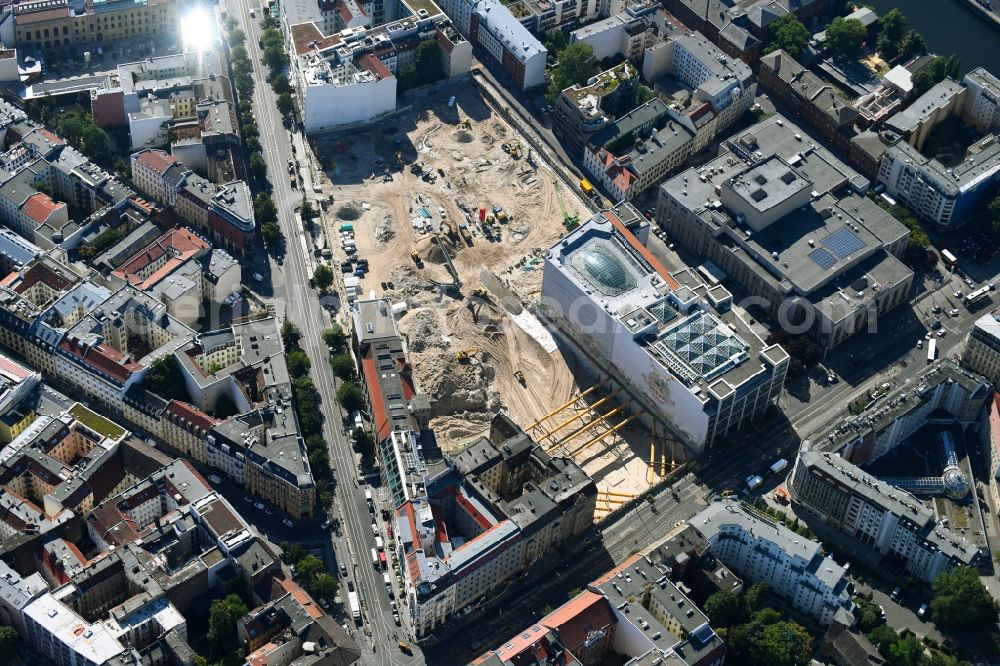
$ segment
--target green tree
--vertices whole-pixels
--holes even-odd
[[[261,225],[261,232],[264,242],[270,249],[280,245],[283,240],[283,235],[278,225],[274,223],[265,223]]]
[[[977,571],[969,567],[957,567],[939,574],[932,583],[933,596],[930,605],[936,623],[941,625],[966,627],[992,625],[996,624],[998,616],[998,605],[981,581]]]
[[[879,33],[876,43],[877,51],[887,60],[891,61],[898,55],[900,42],[903,38],[906,25],[906,17],[895,7],[888,12],[879,19]]]
[[[565,32],[558,28],[553,28],[546,32],[545,44],[547,51],[554,54],[557,53],[566,47],[569,43],[568,38]]]
[[[635,105],[640,106],[651,100],[655,97],[654,91],[646,85],[640,83],[637,88]]]
[[[330,360],[331,368],[336,376],[345,381],[352,380],[355,376],[355,364],[352,357],[346,354],[340,354],[333,356]]]
[[[762,608],[763,599],[770,591],[770,586],[766,583],[762,581],[757,581],[744,591],[743,596],[743,600],[746,616],[749,616]]]
[[[255,218],[258,224],[265,224],[272,223],[277,221],[277,215],[276,208],[270,195],[264,192],[259,192],[254,199],[254,208]]]
[[[344,382],[338,389],[336,395],[337,400],[344,409],[349,412],[357,411],[363,406],[364,400],[364,395],[362,390],[358,385],[353,382]]]
[[[315,597],[325,599],[329,601],[335,597],[339,585],[337,579],[328,573],[324,572],[316,576],[312,581],[310,587],[311,594]]]
[[[250,156],[249,163],[249,168],[251,176],[253,179],[259,182],[265,180],[267,175],[267,169],[266,164],[260,154],[261,153],[255,153]]]
[[[311,363],[309,358],[305,352],[299,349],[296,349],[286,354],[286,363],[290,377],[301,377],[307,375],[311,367]]]
[[[881,622],[881,609],[875,604],[866,602],[861,605],[861,610],[860,614],[859,627],[861,631],[867,633],[873,631]]]
[[[921,34],[911,29],[904,35],[899,44],[899,55],[897,59],[900,62],[906,62],[915,57],[927,53],[927,46]]]
[[[798,58],[808,43],[809,33],[804,24],[793,14],[789,13],[775,20],[770,26],[771,41],[767,48],[767,53],[781,48],[794,58]]]
[[[872,643],[877,646],[883,655],[887,654],[889,646],[893,644],[899,640],[899,636],[897,632],[889,626],[885,624],[881,624],[868,632],[867,637]]]
[[[279,95],[286,92],[291,92],[291,87],[287,78],[284,74],[280,74],[273,78],[271,82],[272,89]]]
[[[754,617],[754,622],[764,626],[772,625],[781,621],[782,616],[780,612],[773,608],[766,607],[758,610]]]
[[[284,92],[279,95],[276,101],[278,112],[286,118],[291,117],[295,107],[294,100],[290,92]]]
[[[285,350],[289,351],[298,346],[299,341],[301,338],[301,333],[296,325],[289,320],[286,319],[282,326],[281,335]]]
[[[322,291],[326,291],[333,283],[334,275],[332,269],[328,266],[324,264],[319,264],[314,272],[313,279],[316,287]]]
[[[21,648],[21,639],[16,630],[11,626],[0,626],[0,654],[14,655],[18,653]]]
[[[207,636],[209,643],[217,650],[234,642],[236,638],[236,625],[238,620],[248,612],[248,608],[241,598],[235,594],[231,594],[221,599],[217,599],[213,601],[210,608],[209,625]]]
[[[595,74],[598,66],[594,55],[592,46],[584,42],[577,42],[567,46],[558,53],[558,64],[551,74],[551,81],[547,97],[550,102],[555,100],[561,91],[575,84],[581,84]]]
[[[324,343],[331,348],[333,354],[342,353],[347,350],[347,337],[343,330],[339,324],[334,324],[331,328],[326,330],[323,334]]]
[[[936,57],[930,62],[913,75],[914,94],[918,96],[926,92],[935,84],[941,81],[946,77],[956,77],[961,67],[961,60],[956,54],[947,57],[941,56]]]
[[[704,604],[704,611],[711,620],[714,627],[728,627],[742,622],[745,617],[743,605],[741,599],[730,590],[721,590],[710,595]]]
[[[324,571],[324,566],[322,561],[317,557],[310,554],[299,560],[296,566],[298,575],[307,585],[311,584],[312,579]]]
[[[284,555],[286,561],[290,564],[296,564],[308,554],[308,551],[301,545],[297,543],[287,542],[281,542],[278,545]]]
[[[895,666],[922,666],[924,662],[924,647],[914,634],[908,632],[903,637],[888,647],[886,658]]]
[[[314,474],[319,475],[324,475],[323,471],[329,469],[329,453],[325,450],[308,451],[307,457],[310,467]]]
[[[808,666],[811,662],[813,649],[811,637],[803,627],[793,622],[779,622],[765,626],[758,641],[754,644],[751,653],[757,663],[769,666]]]
[[[175,400],[187,401],[191,399],[185,387],[185,382],[173,356],[169,355],[158,358],[147,368],[144,378],[144,386],[153,393],[168,400]]]
[[[836,16],[826,29],[826,48],[835,58],[843,60],[855,60],[859,55],[866,36],[866,30],[863,24],[857,19],[846,19]]]
[[[311,202],[307,199],[303,198],[302,203],[300,207],[300,215],[302,220],[305,221],[312,219],[315,215],[315,210]]]
[[[352,438],[353,444],[356,450],[363,452],[371,450],[374,446],[374,440],[367,430],[361,427],[355,427],[352,431]]]

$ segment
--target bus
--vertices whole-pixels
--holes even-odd
[[[928,343],[927,350],[927,363],[929,364],[934,361],[936,354],[936,338],[931,337]]]
[[[990,290],[989,285],[985,285],[973,291],[966,295],[964,299],[964,303],[967,308],[970,308],[983,300],[987,298]]]

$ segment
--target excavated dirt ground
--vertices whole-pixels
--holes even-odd
[[[511,158],[500,146],[519,140],[514,130],[495,114],[471,85],[453,88],[458,103],[450,109],[445,96],[420,114],[408,113],[349,137],[317,139],[313,145],[332,183],[325,183],[324,196],[333,197],[324,217],[338,266],[344,255],[339,246],[338,226],[347,220],[354,225],[357,256],[369,259],[370,271],[361,281],[364,298],[372,291],[408,308],[398,319],[399,330],[406,338],[418,388],[433,399],[432,425],[443,448],[457,449],[484,432],[493,414],[502,409],[524,428],[581,392],[569,358],[558,349],[550,353],[512,319],[525,303],[536,300],[541,290],[542,252],[564,235],[563,209],[586,220],[586,208],[574,193],[567,190],[537,154],[537,169],[527,163],[527,145],[521,140],[522,158]],[[647,486],[648,435],[629,428],[609,447],[596,447],[576,457],[604,488],[634,494]],[[490,212],[498,205],[510,216],[499,241],[487,239],[477,221],[480,206]],[[451,282],[442,244],[452,258],[462,284],[460,294],[449,293],[433,284]],[[455,231],[459,222],[468,224],[472,242],[441,232],[444,221]],[[415,161],[434,174],[436,182],[428,182],[409,170]],[[380,172],[383,164],[395,162],[397,151],[406,165],[387,176]],[[525,386],[515,378],[515,370],[524,373]],[[415,249],[422,260],[419,265],[410,258]],[[480,289],[487,289],[485,299],[474,295]],[[469,359],[457,359],[459,351],[467,351]]]

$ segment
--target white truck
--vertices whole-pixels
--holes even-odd
[[[394,592],[393,588],[390,574],[387,572],[383,574],[384,581],[387,591],[388,595],[390,599],[394,599]]]
[[[778,475],[788,467],[788,462],[785,458],[780,459],[770,466],[770,473],[773,475]]]
[[[752,475],[747,477],[746,484],[748,491],[752,492],[762,485],[763,481],[762,477],[758,475]]]
[[[357,594],[355,591],[348,591],[348,603],[350,608],[350,612],[356,624],[361,624],[361,614],[359,602]]]
[[[378,552],[375,548],[371,548],[371,556],[373,567],[378,568],[379,566],[379,561]]]

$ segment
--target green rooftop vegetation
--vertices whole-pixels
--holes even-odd
[[[97,414],[81,404],[77,403],[69,410],[71,415],[76,419],[92,430],[110,439],[118,439],[127,433],[127,431],[113,422]]]

